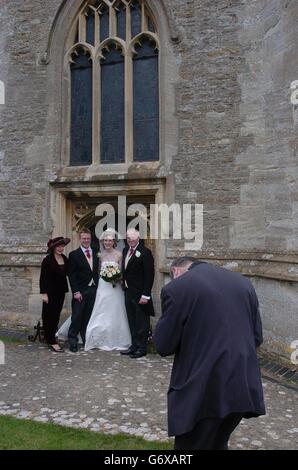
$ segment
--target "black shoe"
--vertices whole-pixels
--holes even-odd
[[[138,358],[143,357],[147,355],[147,352],[145,352],[137,351],[129,355],[130,358]]]
[[[135,349],[131,348],[128,349],[123,351],[120,351],[120,354],[123,355],[130,355],[135,353],[136,351]]]
[[[78,352],[78,348],[77,345],[70,345],[69,350],[69,351],[74,353]]]

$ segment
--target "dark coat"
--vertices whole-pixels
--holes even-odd
[[[125,270],[125,260],[129,247],[127,246],[123,249],[122,268],[123,282],[127,287],[129,291],[138,303],[142,295],[150,297],[148,304],[139,305],[147,315],[155,316],[151,295],[151,292],[154,280],[154,260],[151,251],[146,247],[140,244],[136,247],[136,250],[129,260]],[[137,250],[140,254],[140,257],[136,256]]]
[[[177,436],[191,431],[199,420],[206,418],[222,418],[231,413],[240,413],[247,417],[265,414],[260,370],[255,348],[262,343],[262,329],[256,293],[250,281],[239,274],[205,263],[201,263],[194,266],[187,272],[166,285],[162,290],[161,296],[163,313],[156,326],[154,340],[158,353],[163,356],[175,355],[168,395],[168,423],[169,435]]]
[[[40,294],[60,294],[68,292],[67,273],[68,275],[68,260],[66,256],[62,254],[64,261],[64,267],[60,267],[57,262],[54,254],[50,254],[43,259],[41,267],[40,280]]]
[[[69,279],[71,287],[72,293],[81,292],[81,293],[85,290],[92,279],[94,280],[96,286],[98,285],[99,271],[99,262],[98,257],[95,250],[92,249],[93,263],[93,271],[92,271],[88,262],[85,255],[80,247],[69,254]]]

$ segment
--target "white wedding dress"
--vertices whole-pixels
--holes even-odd
[[[124,294],[119,281],[114,288],[112,284],[100,278],[97,290],[96,298],[90,319],[87,326],[86,334],[85,351],[87,351],[95,348],[108,351],[117,350],[127,350],[131,345],[131,337],[125,305]],[[63,324],[58,331],[57,335],[58,339],[66,341],[71,320],[70,316]],[[112,264],[119,267],[119,263],[115,261],[115,258],[108,254],[104,254],[102,257],[101,267]],[[80,336],[78,341],[81,342]]]
[[[115,350],[125,350],[129,348],[131,344],[131,336],[129,328],[126,310],[125,306],[124,293],[119,281],[114,288],[112,284],[100,278],[94,306],[86,331],[86,336],[85,351],[96,348],[108,351]],[[119,266],[117,262],[113,261],[103,261],[101,266],[110,265]]]

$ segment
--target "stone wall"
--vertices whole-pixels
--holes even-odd
[[[33,244],[43,243],[50,231],[51,225],[48,221],[49,215],[46,210],[48,186],[46,173],[50,170],[49,163],[53,155],[53,144],[49,138],[46,127],[47,117],[50,110],[49,103],[50,98],[47,94],[47,80],[45,68],[40,65],[40,57],[46,48],[47,38],[58,2],[11,1],[0,7],[1,28],[3,39],[0,59],[4,66],[4,79],[6,87],[6,104],[1,110],[1,126],[0,147],[2,156],[1,161],[0,194],[2,210],[0,238],[0,244],[6,245]],[[1,64],[1,77],[3,68]]]
[[[204,204],[204,245],[200,257],[253,276],[261,300],[267,347],[289,357],[289,347],[292,341],[298,338],[296,298],[298,226],[297,221],[297,115],[290,101],[290,84],[298,75],[298,65],[295,44],[298,33],[297,23],[298,5],[295,1],[260,0],[256,1],[190,2],[187,9],[182,1],[177,6],[177,15],[183,30],[183,40],[177,47],[180,59],[179,78],[177,85],[177,113],[179,117],[179,150],[173,162],[176,200],[180,202],[198,202]],[[183,252],[183,245],[177,242],[169,246],[168,255],[173,257],[177,250]]]
[[[4,324],[11,325],[11,324],[24,326],[29,323],[30,324],[28,312],[28,300],[32,290],[32,284],[30,276],[30,273],[27,268],[20,268],[4,267],[0,269],[0,309],[1,315],[0,320],[2,325]]]
[[[144,171],[140,168],[130,169],[120,175],[105,173],[105,178],[127,180],[161,177],[166,180],[164,202],[193,203],[204,204],[204,248],[196,255],[252,276],[261,299],[267,347],[287,356],[290,342],[298,337],[295,304],[297,300],[298,263],[297,114],[290,101],[290,83],[298,78],[298,62],[296,51],[298,4],[289,0],[151,0],[153,11],[160,9],[160,36],[164,41],[162,77],[162,123],[161,168]],[[63,49],[70,26],[80,2],[22,0],[11,0],[0,5],[0,79],[5,83],[6,103],[0,106],[0,214],[1,317],[15,321],[15,315],[35,318],[39,311],[37,279],[45,244],[65,212],[58,213],[55,200],[61,195],[53,184],[68,184],[71,192],[72,180],[78,184],[98,181],[99,188],[107,184],[97,168],[71,171],[61,168],[65,122],[63,112]],[[178,253],[186,253],[181,242],[168,242],[158,269],[166,272],[170,260]],[[15,277],[19,293],[14,296],[10,291]],[[55,16],[60,7],[61,13],[53,26]]]
[[[297,340],[297,309],[298,287],[297,283],[287,283],[258,278],[254,278],[253,283],[258,294],[263,325],[264,345],[267,350],[274,352],[282,356],[289,361],[292,353],[291,344],[294,340]]]

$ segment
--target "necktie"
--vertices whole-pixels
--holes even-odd
[[[90,251],[89,249],[86,249],[85,253],[88,259],[90,259],[91,258]]]
[[[129,257],[131,257],[134,252],[134,250],[131,246],[129,252]]]

